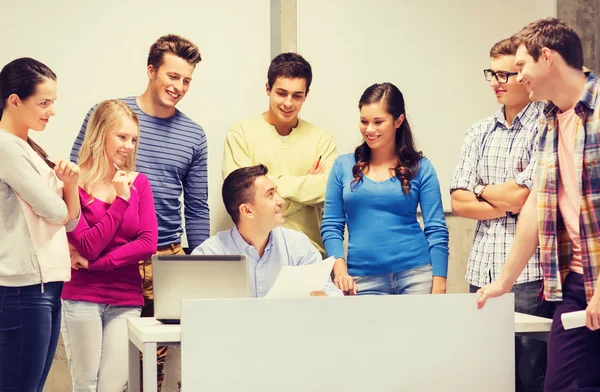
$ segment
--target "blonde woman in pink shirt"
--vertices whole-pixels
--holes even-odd
[[[62,332],[69,361],[74,391],[122,392],[127,382],[127,318],[139,317],[143,303],[141,279],[138,262],[148,258],[156,251],[158,231],[152,192],[147,176],[134,171],[139,135],[139,120],[127,104],[117,100],[109,100],[99,104],[91,114],[78,161],[81,171],[79,182],[79,195],[81,202],[81,218],[75,230],[68,235],[69,242],[77,252],[71,257],[72,279],[65,286],[63,292],[63,319]]]
[[[0,391],[7,392],[19,391],[42,392],[54,355],[58,340],[61,321],[61,306],[60,297],[64,282],[70,279],[69,254],[66,233],[77,225],[80,208],[77,189],[79,169],[75,164],[61,160],[53,163],[41,147],[31,140],[30,131],[43,131],[51,117],[55,114],[54,103],[57,97],[56,75],[45,64],[30,58],[19,58],[5,65],[0,72]]]

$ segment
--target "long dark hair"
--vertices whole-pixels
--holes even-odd
[[[12,94],[16,94],[21,100],[25,100],[34,94],[36,89],[37,85],[42,83],[47,79],[56,80],[57,78],[54,72],[48,67],[42,63],[32,58],[18,58],[5,65],[0,72],[0,120],[2,119],[2,115],[8,99]],[[53,169],[54,163],[50,161],[45,151],[36,143],[28,137],[27,141],[34,151]]]
[[[374,84],[367,88],[362,95],[359,102],[359,110],[365,105],[376,103],[381,103],[385,107],[387,112],[393,116],[394,121],[398,119],[400,115],[405,115],[404,120],[396,131],[395,138],[397,162],[394,168],[395,177],[400,180],[404,194],[409,194],[411,187],[410,180],[415,176],[418,171],[418,162],[423,156],[422,151],[417,151],[414,141],[413,135],[406,117],[404,97],[399,89],[391,83],[386,82],[379,84]],[[354,154],[356,163],[353,167],[352,172],[354,178],[351,183],[352,187],[363,181],[363,170],[369,167],[371,155],[371,149],[364,140],[363,143],[356,148]]]

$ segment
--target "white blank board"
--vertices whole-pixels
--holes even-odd
[[[514,391],[514,304],[512,294],[491,300],[482,311],[476,310],[476,294],[454,295],[390,296],[368,296],[332,298],[275,299],[205,300],[182,301],[182,387],[184,392],[201,391],[347,391],[392,391],[505,392]]]
[[[57,115],[50,120],[45,132],[32,135],[54,159],[68,158],[74,140],[89,109],[99,101],[143,94],[147,84],[146,64],[149,47],[158,37],[170,33],[182,35],[198,45],[203,59],[196,68],[189,91],[177,107],[204,128],[207,135],[209,152],[209,199],[212,232],[230,227],[231,221],[223,206],[221,195],[222,176],[221,167],[225,134],[229,126],[265,110],[267,103],[264,85],[270,60],[270,0],[170,0],[105,0],[98,2],[71,0],[47,2],[22,0],[0,2],[0,13],[3,17],[0,32],[3,37],[12,37],[3,41],[0,53],[0,67],[18,57],[32,57],[47,64],[58,75],[58,99],[56,103]]]
[[[439,177],[445,211],[450,211],[450,180],[459,158],[461,145],[470,124],[493,114],[499,106],[483,74],[483,69],[490,67],[489,51],[493,44],[512,35],[529,22],[542,17],[556,16],[556,0],[508,0],[501,2],[493,0],[458,0],[452,1],[430,0],[382,0],[360,1],[334,0],[298,0],[298,50],[313,66],[314,82],[303,109],[303,117],[334,134],[339,153],[350,153],[360,143],[358,102],[363,91],[373,83],[388,81],[398,86],[405,96],[407,115],[416,138],[417,147],[432,161]]]

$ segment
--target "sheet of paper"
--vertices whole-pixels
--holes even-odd
[[[301,266],[286,266],[282,267],[270,291],[266,294],[265,298],[294,298],[309,297],[311,292],[316,291],[322,291],[330,276],[335,259],[332,256],[323,261]]]
[[[586,311],[582,310],[583,311],[579,311],[564,313],[560,316],[565,330],[582,327],[586,326]]]

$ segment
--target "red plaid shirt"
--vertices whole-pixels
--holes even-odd
[[[575,106],[575,112],[579,118],[576,122],[574,155],[575,165],[581,197],[580,228],[581,249],[585,291],[587,300],[591,299],[600,268],[600,82],[594,74],[590,73],[582,96]],[[558,157],[557,107],[550,102],[545,109],[546,123],[540,134],[537,170],[537,189],[540,256],[544,280],[544,298],[549,301],[562,301],[562,283],[568,273],[572,255],[570,239],[558,207],[558,188],[559,184]]]

